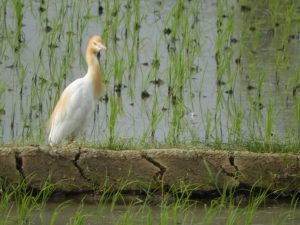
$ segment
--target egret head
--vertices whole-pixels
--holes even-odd
[[[93,53],[97,55],[101,50],[106,50],[106,46],[102,43],[102,38],[100,36],[96,36],[96,35],[94,36],[90,39],[88,47]]]

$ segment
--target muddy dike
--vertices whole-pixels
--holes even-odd
[[[298,192],[300,187],[300,175],[299,160],[300,154],[255,153],[246,151],[231,151],[213,150],[208,148],[188,150],[176,149],[124,150],[120,151],[83,148],[56,148],[37,146],[23,147],[0,147],[0,179],[12,184],[16,184],[25,179],[29,187],[38,191],[46,181],[55,184],[56,191],[73,194],[98,192],[108,187],[112,190],[119,190],[132,193],[139,193],[143,190],[157,190],[164,189],[181,190],[186,186],[195,194],[208,193],[214,193],[225,188],[247,189],[256,188],[279,192],[285,195]]]

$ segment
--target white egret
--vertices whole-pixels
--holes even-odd
[[[94,107],[100,98],[102,86],[100,64],[97,55],[101,50],[105,50],[107,48],[102,44],[102,40],[100,36],[93,36],[89,41],[86,52],[86,59],[88,67],[87,74],[83,77],[77,79],[68,85],[62,93],[53,111],[49,120],[49,134],[48,141],[51,146],[55,145],[68,138],[74,138],[83,130],[89,120],[92,118]]]

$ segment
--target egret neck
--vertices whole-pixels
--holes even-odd
[[[90,45],[87,49],[86,55],[86,59],[88,67],[87,75],[86,75],[91,82],[94,90],[94,96],[95,100],[98,100],[100,98],[101,94],[101,88],[102,90],[101,83],[102,79],[101,75],[100,64],[96,54],[96,53]]]

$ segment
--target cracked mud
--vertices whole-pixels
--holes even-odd
[[[158,168],[159,168],[159,171],[155,173],[153,177],[154,179],[157,183],[161,183],[163,180],[164,173],[166,172],[167,168],[161,164],[157,161],[150,157],[144,154],[142,154],[142,157],[148,161],[148,162],[152,164]]]
[[[76,153],[74,160],[73,161],[73,165],[77,168],[79,173],[80,173],[81,177],[85,179],[86,181],[91,182],[91,180],[87,177],[85,175],[82,169],[78,164],[79,163],[77,163],[80,158],[81,152],[79,148],[77,155]]]
[[[254,185],[259,188],[267,188],[271,190],[282,190],[287,193],[297,191],[300,184],[299,154],[279,154],[255,153],[244,151],[218,151],[205,148],[196,150],[166,149],[114,151],[93,149],[63,148],[59,149],[39,146],[27,146],[29,147],[0,148],[0,179],[16,184],[24,178],[32,188],[39,189],[46,180],[56,184],[57,190],[65,192],[86,192],[98,190],[108,187],[113,190],[118,189],[126,190],[159,189],[163,187],[170,187],[179,189],[184,185],[189,185],[196,192],[216,191],[225,187],[250,187]]]

